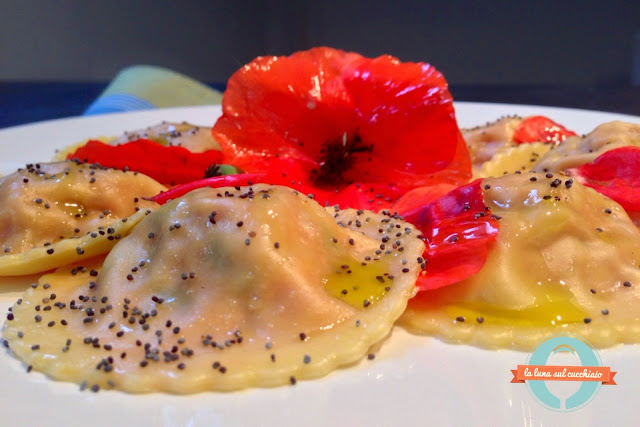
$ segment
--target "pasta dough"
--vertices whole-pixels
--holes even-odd
[[[177,393],[237,389],[252,386],[275,386],[324,375],[337,367],[359,361],[372,345],[386,336],[416,290],[414,284],[421,265],[415,261],[425,249],[414,228],[393,215],[350,210],[322,209],[316,202],[288,188],[260,185],[250,188],[199,189],[169,203],[147,216],[128,237],[121,240],[103,262],[65,267],[45,277],[14,306],[4,334],[13,352],[24,362],[56,379],[134,392],[167,391]]]
[[[163,145],[172,146],[181,146],[194,153],[201,153],[208,150],[220,150],[220,146],[213,137],[211,131],[211,127],[206,127],[194,125],[186,122],[178,123],[165,121],[147,128],[131,131],[127,131],[123,134],[117,137],[95,137],[90,139],[96,140],[113,145],[118,145],[133,141],[140,139],[146,139],[158,142]],[[79,148],[85,145],[86,141],[72,145],[57,151],[53,159],[55,161],[61,161],[66,159],[68,155],[73,153]]]
[[[518,116],[504,116],[493,122],[480,126],[468,129],[462,129],[461,131],[468,147],[472,162],[474,173],[480,170],[483,164],[491,159],[497,154],[515,145],[513,141],[513,135],[516,129],[524,119]]]
[[[529,171],[535,163],[539,161],[541,156],[548,152],[553,145],[546,143],[527,143],[516,146],[505,148],[494,155],[494,157],[484,163],[478,168],[474,174],[474,178],[499,177],[508,173],[523,172]]]
[[[173,146],[181,146],[195,153],[200,153],[209,150],[220,150],[220,146],[213,137],[211,131],[211,127],[205,127],[193,125],[186,122],[179,123],[169,122],[164,122],[144,129],[126,132],[121,136],[110,141],[110,144],[115,145],[122,144],[139,139],[147,139],[156,141],[164,145]]]
[[[66,161],[48,164],[33,164],[10,175],[0,178],[0,241],[2,245],[0,260],[0,276],[29,274],[48,270],[93,255],[107,251],[114,243],[115,235],[122,236],[136,221],[124,225],[121,220],[132,215],[141,209],[145,210],[155,208],[158,204],[142,200],[143,196],[152,196],[167,189],[152,179],[141,174],[111,170],[97,166]],[[106,244],[97,244],[105,240]]]
[[[640,124],[636,124],[619,121],[614,121],[597,126],[592,132],[583,137],[569,137],[541,158],[532,169],[538,172],[554,172],[576,167],[591,162],[606,151],[625,146],[640,146]]]
[[[640,341],[640,314],[637,309],[640,302],[640,233],[620,206],[608,198],[561,175],[531,173],[510,175],[483,180],[485,202],[500,219],[500,229],[497,239],[482,270],[470,278],[448,287],[422,292],[412,299],[400,323],[415,332],[433,335],[454,343],[467,343],[492,348],[506,347],[527,350],[541,339],[555,332],[569,332],[584,337],[596,346],[603,347]]]

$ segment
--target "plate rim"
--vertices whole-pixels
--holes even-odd
[[[314,394],[315,390],[328,388],[329,391],[336,391],[338,387],[354,378],[369,378],[360,371],[351,375],[350,368],[336,370],[331,376],[302,383],[299,390],[291,390],[287,388],[250,390],[246,393],[222,394],[211,393],[184,397],[178,396],[175,412],[171,412],[171,407],[156,418],[169,424],[192,420],[192,411],[204,410],[199,405],[212,405],[214,409],[221,411],[222,404],[230,404],[233,409],[233,401],[245,399],[251,402],[263,400],[269,405],[270,400],[288,402],[292,395],[295,402],[297,393],[315,395],[322,395],[321,390]],[[640,385],[626,385],[623,394],[614,394],[619,390],[605,390],[586,411],[573,414],[560,414],[560,418],[556,418],[555,414],[541,407],[533,400],[521,408],[513,407],[497,407],[499,412],[492,414],[496,407],[483,408],[468,399],[474,398],[465,395],[459,396],[461,402],[469,404],[472,410],[460,410],[460,412],[436,412],[431,421],[472,421],[476,423],[484,418],[485,422],[489,423],[494,415],[496,420],[511,423],[515,421],[528,423],[545,421],[552,422],[581,419],[593,422],[592,415],[598,415],[605,405],[615,402],[615,397],[626,395],[632,397],[640,392]],[[492,380],[500,383],[489,389],[509,393],[516,403],[523,402],[529,395],[509,384],[511,363],[516,359],[524,363],[526,353],[509,350],[494,351],[463,345],[446,344],[430,337],[417,337],[423,343],[421,348],[397,349],[387,349],[394,356],[400,350],[400,357],[403,362],[409,355],[432,349],[443,351],[443,357],[451,356],[453,361],[458,361],[469,356],[476,357],[479,362],[493,359],[492,365],[486,369],[490,372],[496,365],[503,375]],[[203,106],[192,106],[106,114],[93,116],[79,116],[41,121],[0,129],[0,154],[5,148],[6,138],[23,133],[39,133],[48,127],[85,126],[89,123],[117,123],[120,119],[132,117],[141,122],[149,117],[155,120],[165,114],[170,118],[190,115],[194,112],[206,113],[220,108],[220,103]],[[102,395],[81,394],[75,390],[75,386],[48,379],[40,380],[36,377],[28,377],[25,387],[30,387],[37,391],[37,396],[53,394],[59,402],[69,401],[81,403],[86,408],[92,405],[104,414],[109,409],[113,410],[116,405],[130,401],[130,395],[107,392]],[[612,112],[561,107],[521,104],[473,102],[453,102],[457,112],[458,108],[469,109],[489,109],[493,111],[503,111],[506,115],[512,110],[528,110],[534,112],[559,112],[565,115],[572,115],[610,117],[622,120],[626,119],[640,123],[640,117]],[[141,411],[146,412],[155,408],[161,412],[155,405],[170,402],[172,395],[154,394],[145,396],[134,396],[135,402],[139,403]],[[639,345],[629,345],[600,351],[612,360],[629,359],[637,360]],[[386,361],[380,356],[382,366],[375,364],[370,366],[366,363],[358,365],[357,369],[370,369],[373,374],[390,376],[389,371],[384,369],[385,363],[395,364],[397,360],[393,357]],[[382,418],[373,421],[382,422],[386,419],[390,422],[398,417],[402,420],[411,420],[412,414],[398,414],[391,411],[388,418]],[[10,370],[15,377],[22,378],[22,373],[15,371],[5,363],[6,355],[2,354],[0,360],[4,366],[0,366],[0,373]],[[11,399],[0,399],[0,414],[9,412],[13,417],[15,411],[7,406],[11,404]],[[31,420],[45,421],[46,413],[32,410],[29,416]],[[234,413],[219,412],[218,422],[234,420]],[[620,418],[629,417],[634,415],[632,406],[624,411],[619,403]],[[4,307],[8,300],[16,300],[4,292],[0,292],[0,303]],[[626,366],[622,375],[632,375],[635,371],[640,379],[640,367],[633,371]],[[397,343],[399,338],[402,347],[404,332],[390,344]],[[405,370],[410,374],[418,368],[409,365]],[[73,415],[76,409],[83,410],[82,408],[63,408]],[[311,420],[309,424],[322,424],[323,419]],[[266,423],[277,424],[277,418],[270,418]],[[79,416],[75,422],[80,423],[86,422],[85,418]],[[113,414],[116,420],[123,421],[119,414]],[[416,413],[420,414],[423,407],[416,407]],[[306,414],[292,414],[301,419]],[[238,422],[247,421],[245,417],[235,420]],[[479,373],[477,378],[484,378],[485,373]],[[2,391],[0,386],[0,396],[11,391]],[[425,405],[427,408],[437,403],[431,402]],[[248,420],[266,421],[256,417]],[[486,392],[488,389],[481,389],[474,392]],[[506,401],[500,400],[500,404],[507,405]],[[291,410],[282,405],[281,410]],[[67,145],[75,142],[67,140]],[[372,414],[380,413],[372,409]],[[86,135],[87,138],[99,135]],[[415,341],[412,335],[409,342]],[[392,380],[386,384],[395,384]],[[318,415],[321,408],[316,408]],[[603,415],[599,420],[606,420]],[[63,147],[52,146],[51,149]],[[505,396],[497,396],[498,400]],[[410,384],[412,378],[407,378]],[[484,402],[480,396],[479,401]]]
[[[78,121],[103,120],[117,120],[118,118],[158,114],[165,113],[172,115],[190,111],[205,111],[209,109],[222,108],[222,104],[207,104],[209,105],[187,106],[149,109],[144,110],[127,111],[84,116],[82,115],[36,121],[2,128],[0,128],[0,134],[9,131],[15,131],[36,126],[43,126],[63,124],[73,124]],[[477,107],[483,108],[526,109],[538,110],[541,112],[550,109],[565,113],[609,115],[631,120],[640,120],[640,115],[635,115],[610,111],[585,109],[574,107],[566,107],[536,104],[497,103],[487,102],[463,101],[454,101],[453,104],[457,112],[458,107],[466,108]]]

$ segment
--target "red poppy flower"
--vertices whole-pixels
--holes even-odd
[[[479,272],[486,262],[491,244],[495,241],[499,228],[497,220],[486,207],[481,186],[482,180],[478,179],[466,185],[459,187],[443,196],[421,206],[400,210],[400,214],[419,229],[424,237],[427,248],[423,256],[427,267],[419,277],[416,284],[421,291],[440,288],[459,282]],[[427,192],[422,195],[427,200],[434,195]]]
[[[296,53],[288,57],[259,57],[236,72],[229,81],[223,100],[223,114],[213,128],[214,137],[222,146],[226,161],[248,172],[286,173],[290,179],[308,186],[320,201],[377,210],[389,206],[410,188],[446,182],[458,185],[469,181],[471,174],[469,155],[456,123],[452,99],[444,77],[431,65],[423,63],[401,63],[398,59],[386,55],[374,59],[325,47]]]
[[[200,153],[193,153],[183,147],[177,146],[165,146],[150,140],[142,139],[118,145],[111,145],[95,140],[91,140],[66,157],[70,159],[78,159],[86,163],[97,163],[103,166],[136,171],[151,177],[165,185],[176,185],[202,179],[210,166],[221,163],[222,153],[216,150],[210,150]]]
[[[608,151],[597,157],[594,161],[572,169],[566,170],[568,174],[583,184],[595,189],[618,203],[628,212],[640,212],[640,147],[627,146]]]

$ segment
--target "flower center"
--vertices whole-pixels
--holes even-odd
[[[320,151],[321,159],[319,163],[319,169],[312,170],[312,180],[318,185],[334,186],[341,184],[348,184],[343,174],[351,168],[356,160],[356,153],[373,152],[373,145],[365,145],[358,133],[354,133],[353,138],[349,139],[346,131],[341,138],[334,140],[328,140],[323,146]]]

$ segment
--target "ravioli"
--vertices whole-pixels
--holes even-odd
[[[413,295],[420,265],[414,261],[426,249],[413,226],[390,214],[320,207],[315,201],[288,188],[260,185],[246,188],[199,189],[170,202],[144,218],[131,234],[119,242],[104,260],[66,267],[45,276],[14,305],[5,326],[4,336],[13,352],[27,364],[57,379],[133,392],[164,391],[178,393],[274,386],[322,376],[334,369],[360,360],[373,344],[385,338]]]
[[[467,145],[471,159],[474,172],[474,175],[479,172],[485,162],[489,161],[497,154],[515,145],[513,141],[513,135],[516,129],[524,119],[518,116],[504,116],[493,122],[487,123],[485,125],[461,130],[463,136]]]
[[[539,161],[541,157],[551,149],[552,145],[547,143],[527,143],[516,146],[505,148],[498,152],[489,160],[483,163],[474,173],[474,178],[499,177],[506,174],[518,172],[526,172],[530,170],[535,163]]]
[[[98,166],[68,162],[32,164],[10,175],[0,178],[0,241],[2,245],[0,260],[0,276],[29,274],[48,270],[107,250],[112,245],[116,235],[121,236],[136,223],[134,219],[126,225],[121,220],[133,215],[140,209],[146,210],[158,206],[153,202],[146,201],[141,198],[152,196],[167,189],[152,179],[141,174],[104,169]]]
[[[541,158],[532,169],[538,172],[554,172],[576,167],[591,162],[606,151],[625,146],[635,146],[640,147],[640,124],[636,124],[619,121],[614,121],[597,126],[592,132],[583,137],[576,136],[567,138]]]
[[[490,348],[511,348],[528,350],[541,339],[553,333],[568,332],[584,337],[597,347],[606,347],[621,343],[636,343],[640,341],[640,257],[640,233],[620,205],[591,189],[560,175],[530,173],[483,179],[485,203],[499,219],[500,229],[495,243],[482,270],[470,278],[448,287],[419,293],[410,303],[399,323],[414,332],[433,335],[454,343],[467,343]]]
[[[193,125],[187,122],[180,123],[163,121],[161,123],[142,129],[130,131],[126,131],[121,135],[117,137],[93,137],[92,140],[96,140],[113,145],[118,145],[133,141],[140,139],[146,139],[154,141],[167,146],[181,146],[194,153],[202,153],[209,150],[221,151],[219,143],[213,137],[210,127]],[[62,161],[66,159],[68,155],[73,153],[78,149],[86,144],[86,140],[69,146],[61,150],[57,150],[53,158],[54,161]]]
[[[201,153],[210,150],[221,150],[219,143],[213,137],[210,127],[197,126],[186,122],[179,123],[162,121],[164,122],[143,129],[126,132],[118,138],[112,139],[109,143],[113,145],[122,144],[140,139],[147,139],[155,141],[167,146],[181,146],[195,153]]]

